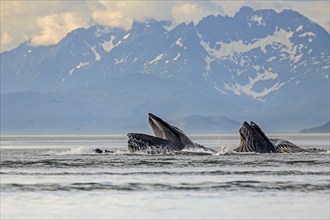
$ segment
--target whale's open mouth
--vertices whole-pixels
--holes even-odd
[[[149,113],[149,123],[156,137],[158,137],[169,140],[172,139],[179,139],[179,135],[175,131],[171,125],[164,121],[162,119],[151,113]]]
[[[244,121],[240,129],[239,128],[239,132],[241,140],[243,140],[243,141],[247,139],[247,137],[251,135],[250,132],[253,132],[252,129],[251,129],[249,124],[245,121]]]
[[[157,152],[163,149],[166,151],[180,151],[184,149],[201,149],[212,153],[216,152],[212,149],[206,148],[198,144],[192,142],[192,141],[183,131],[176,127],[166,122],[157,116],[149,112],[149,116],[148,120],[151,127],[155,135],[156,136],[146,135],[147,134],[129,133],[128,136],[129,140],[128,141],[128,147],[131,152],[148,150],[157,151]]]
[[[128,142],[128,147],[130,152],[141,151],[146,151],[157,152],[161,150],[168,151],[166,152],[173,151],[179,151],[183,149],[187,143],[184,143],[186,135],[179,129],[169,124],[160,118],[150,112],[148,120],[151,127],[155,135],[156,136],[146,135],[148,134],[130,133],[127,135],[129,139]]]
[[[171,125],[166,122],[160,118],[155,115],[151,113],[149,113],[149,123],[154,132],[155,136],[169,141],[182,148],[184,147],[183,138],[186,137],[182,131],[174,126]]]
[[[239,128],[240,138],[240,146],[241,147],[237,148],[237,151],[249,152],[251,151],[263,153],[269,152],[276,152],[276,150],[274,146],[267,137],[257,124],[251,121],[250,124],[248,122],[244,121],[240,129]]]

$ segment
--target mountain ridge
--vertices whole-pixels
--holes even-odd
[[[298,133],[330,133],[330,121],[328,121],[328,122],[322,125],[314,127],[303,129]]]
[[[260,10],[244,7],[233,16],[207,16],[197,23],[182,23],[171,29],[166,28],[170,24],[165,21],[150,20],[145,22],[135,22],[130,30],[125,30],[97,25],[86,29],[82,28],[70,32],[56,45],[32,47],[25,43],[13,50],[1,53],[1,101],[6,100],[6,105],[1,105],[2,117],[2,131],[11,130],[20,127],[32,128],[31,121],[46,121],[58,117],[59,129],[62,121],[64,130],[70,126],[64,126],[71,118],[56,114],[55,108],[62,108],[76,119],[71,122],[71,129],[96,129],[113,131],[144,123],[147,112],[153,112],[172,119],[189,120],[187,129],[196,132],[215,126],[207,117],[225,117],[232,120],[232,125],[226,128],[231,132],[240,120],[253,120],[263,123],[273,131],[296,131],[311,124],[322,123],[329,120],[329,34],[321,27],[299,13],[289,10],[278,13],[270,9]],[[42,112],[43,118],[38,120],[38,105],[55,106]],[[205,128],[196,128],[194,115],[199,115]],[[23,109],[27,112],[19,120],[15,120],[17,111]],[[31,91],[39,92],[44,98],[39,101]],[[22,94],[17,92],[25,93],[27,101],[17,103]],[[55,100],[62,100],[64,105],[54,104]],[[215,132],[226,132],[218,126]],[[48,129],[46,125],[32,129]],[[79,120],[85,121],[86,117],[86,124],[81,124]]]

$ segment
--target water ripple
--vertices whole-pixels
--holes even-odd
[[[318,191],[330,191],[330,185],[328,181],[320,181],[314,184],[308,183],[300,183],[288,181],[267,182],[265,181],[228,181],[226,182],[218,182],[182,183],[171,184],[169,183],[140,183],[136,182],[120,184],[117,184],[109,182],[100,183],[96,182],[78,183],[58,184],[45,183],[41,184],[1,184],[1,190],[5,192],[16,191],[32,192],[41,191],[93,191],[104,190],[127,191],[230,191],[237,190],[242,191],[246,190],[251,191],[293,191],[307,192]]]

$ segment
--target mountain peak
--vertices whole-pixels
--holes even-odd
[[[147,19],[149,20],[141,21],[134,21],[132,27],[132,29],[136,29],[157,28],[163,28],[164,26],[168,26],[172,23],[170,21],[166,21],[162,20],[161,21],[154,19]]]
[[[241,16],[246,16],[251,14],[255,12],[254,9],[248,6],[244,6],[240,8],[238,12],[237,12],[235,16],[238,14],[243,15]]]

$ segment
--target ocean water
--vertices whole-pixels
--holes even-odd
[[[330,135],[271,135],[271,137],[284,138],[304,148],[316,147],[329,150],[324,153],[275,154],[231,153],[231,149],[238,145],[240,138],[236,135],[195,135],[190,137],[196,142],[215,149],[221,149],[220,153],[213,155],[164,155],[130,154],[127,149],[127,136],[1,136],[1,219],[176,219],[180,218],[189,219],[330,219]],[[115,153],[97,154],[92,151],[96,148],[111,150]]]

